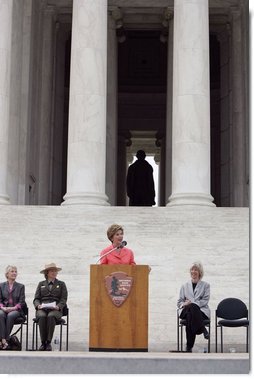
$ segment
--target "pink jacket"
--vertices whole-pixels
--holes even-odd
[[[106,256],[100,260],[100,264],[112,264],[110,265],[117,264],[126,264],[135,265],[134,256],[133,251],[125,247],[122,248],[114,251]],[[101,251],[100,256],[104,255],[105,254],[111,250],[115,246],[111,245]]]

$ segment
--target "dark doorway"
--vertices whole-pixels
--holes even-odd
[[[166,102],[167,80],[167,43],[160,42],[161,31],[157,30],[127,30],[125,33],[125,38],[124,42],[118,44],[118,136],[124,137],[131,145],[133,134],[140,131],[145,136],[154,132],[156,138],[165,138],[166,128]],[[118,186],[117,191],[117,205],[126,205],[126,193],[125,182],[127,165],[127,161],[123,169],[122,163],[118,168],[117,182]],[[123,149],[122,145],[118,145],[118,149]],[[161,199],[162,204],[166,199]],[[154,149],[157,149],[155,144]]]
[[[209,42],[210,44],[210,117],[211,139],[211,195],[213,196],[216,206],[221,206],[221,148],[223,148],[221,145],[221,97],[220,74],[220,45],[215,34],[210,34]],[[229,143],[229,141],[225,141],[225,143]]]
[[[57,50],[55,66],[55,105],[54,120],[53,143],[52,176],[51,205],[59,205],[63,202],[63,197],[66,193],[67,169],[68,130],[69,98],[70,76],[71,39],[71,24],[60,23],[57,38]]]

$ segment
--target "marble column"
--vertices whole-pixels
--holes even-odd
[[[166,152],[165,154],[166,146],[166,141],[164,135],[162,138],[158,137],[156,141],[156,146],[160,148],[160,152],[159,156],[155,154],[155,160],[156,164],[158,164],[158,193],[158,202],[157,206],[165,206],[165,191],[166,187],[165,178],[166,170],[165,168],[167,164],[166,159]]]
[[[209,70],[209,41],[208,0],[175,0],[174,5],[174,47],[173,70],[173,119],[172,142],[172,194],[169,198],[168,206],[181,205],[201,205],[214,206],[212,197],[210,193],[210,117]]]
[[[13,0],[0,0],[0,23],[1,27],[0,42],[0,205],[6,205],[10,204],[9,197],[7,193],[7,178],[8,156],[8,138],[9,118],[10,96],[10,83],[11,53],[12,31],[12,22]]]
[[[29,168],[28,149],[30,137],[29,135],[31,118],[29,113],[30,107],[30,86],[31,84],[29,80],[31,69],[33,62],[31,58],[32,45],[31,41],[33,40],[33,0],[24,0],[23,5],[22,34],[20,38],[22,41],[22,60],[20,72],[21,72],[21,82],[20,105],[20,130],[19,141],[20,145],[19,152],[19,174],[18,183],[19,181],[18,190],[18,200],[17,204],[22,205],[29,204],[29,191],[27,191],[29,177]]]
[[[107,58],[107,68],[108,66],[107,74],[107,123],[106,146],[106,193],[109,199],[110,205],[116,205],[116,191],[117,185],[116,181],[117,167],[117,96],[117,50],[118,46],[116,32],[116,19],[114,18],[115,10],[114,8],[109,12],[108,19],[108,35]]]
[[[173,96],[172,92],[173,64],[173,24],[174,26],[173,17],[173,12],[169,13],[168,10],[168,45],[167,58],[168,62],[167,67],[167,87],[166,120],[166,144],[164,141],[165,147],[165,153],[166,157],[165,162],[165,190],[164,201],[168,202],[167,201],[172,192],[172,102]]]
[[[131,143],[129,139],[126,135],[122,134],[120,134],[119,136],[118,134],[118,139],[117,170],[118,175],[117,178],[117,205],[120,206],[124,206],[128,203],[126,191],[126,178],[128,166],[127,155],[127,146],[130,146]]]
[[[248,206],[248,201],[246,201],[246,195],[245,193],[247,185],[246,160],[246,153],[247,145],[245,139],[246,120],[245,115],[247,111],[244,94],[245,94],[244,61],[246,59],[244,55],[244,42],[242,32],[242,18],[240,10],[232,8],[232,44],[231,48],[232,70],[232,74],[231,78],[232,82],[232,150],[231,154],[232,158],[232,167],[231,171],[232,183],[232,197],[231,202],[232,206],[240,206],[238,207]]]
[[[107,198],[105,194],[106,140],[106,103],[107,27],[107,0],[73,0],[72,37],[70,87],[68,148],[67,181],[67,192],[64,198],[63,205],[81,204],[90,205],[108,205]]]

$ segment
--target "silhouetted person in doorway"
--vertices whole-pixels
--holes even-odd
[[[145,160],[146,155],[143,150],[138,150],[136,154],[137,159],[134,163],[129,166],[127,174],[127,194],[129,198],[129,206],[150,206],[155,205],[155,200],[154,202],[155,195],[153,173],[153,169],[151,165]]]

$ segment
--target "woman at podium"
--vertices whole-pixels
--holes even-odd
[[[111,243],[112,244],[101,251],[100,256],[100,264],[120,264],[135,265],[133,250],[126,248],[126,241],[123,241],[124,230],[122,226],[117,224],[113,224],[108,228],[107,232],[107,236]]]

